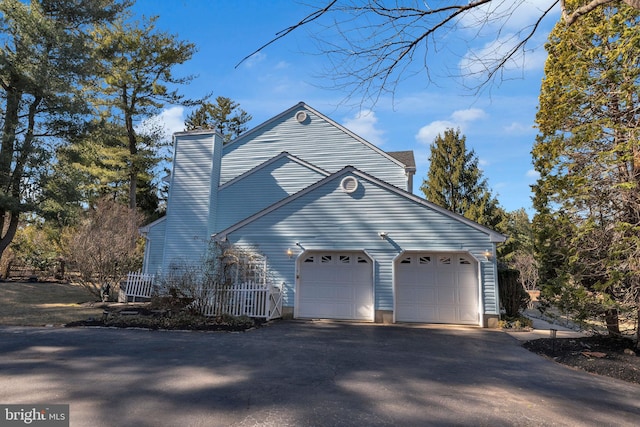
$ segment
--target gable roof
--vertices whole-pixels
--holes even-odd
[[[253,174],[283,158],[287,158],[292,161],[319,173],[325,176],[329,176],[330,173],[310,163],[303,160],[298,157],[288,153],[289,152],[283,152],[279,154],[253,168],[238,176],[226,182],[219,187],[220,190],[232,185],[238,181],[247,177]]]
[[[416,167],[414,153],[411,149],[407,151],[401,151],[387,152],[387,154],[391,156],[405,165],[407,169],[415,171]]]
[[[230,147],[239,141],[241,141],[252,137],[252,135],[259,132],[274,122],[278,121],[284,117],[290,115],[294,112],[303,108],[311,112],[361,143],[396,164],[404,167],[408,165],[397,158],[379,148],[340,124],[301,101],[295,105],[266,121],[260,124],[252,129],[247,131],[235,139],[226,144],[225,143],[225,148]]]
[[[489,236],[491,242],[498,243],[504,242],[508,237],[496,231],[475,222],[463,216],[448,210],[442,207],[392,185],[387,183],[352,166],[346,166],[346,167],[320,180],[306,188],[264,209],[225,229],[211,236],[217,239],[222,240],[226,239],[227,235],[297,199],[311,192],[327,183],[344,175],[348,174],[352,174],[369,181],[385,189],[409,200],[424,206],[454,220],[461,222]]]
[[[149,233],[151,228],[152,228],[166,220],[167,216],[165,215],[161,217],[150,223],[145,225],[138,228],[139,233],[144,234]]]

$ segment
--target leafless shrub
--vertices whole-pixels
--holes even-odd
[[[533,254],[526,251],[516,251],[510,261],[510,267],[520,272],[518,279],[525,290],[533,290],[538,289],[539,273],[538,264]]]
[[[142,219],[141,214],[105,196],[97,202],[95,207],[91,208],[70,241],[70,256],[75,268],[80,274],[78,280],[89,292],[97,297],[101,296],[101,290],[109,287],[113,296],[119,283],[129,271],[137,270],[141,267],[142,255],[140,237],[138,233],[138,227]]]
[[[222,242],[212,241],[206,256],[198,263],[190,262],[186,260],[177,260],[170,264],[168,272],[159,279],[156,291],[161,296],[188,303],[189,307],[195,311],[200,312],[219,291],[231,289],[235,284],[249,281],[263,283],[267,281],[267,270],[265,258],[255,250],[245,248],[233,245],[228,242]]]

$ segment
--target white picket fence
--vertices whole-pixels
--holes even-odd
[[[228,288],[212,290],[213,296],[203,298],[204,302],[200,309],[204,316],[217,316],[225,314],[236,316],[245,316],[257,318],[263,318],[269,320],[282,317],[282,288],[266,283],[257,283],[253,281],[238,283]],[[154,276],[137,272],[130,272],[127,276],[127,282],[121,286],[119,298],[119,302],[135,302],[137,298],[149,299],[154,291]]]
[[[136,302],[136,298],[150,299],[152,295],[154,286],[154,275],[144,274],[139,271],[137,272],[132,272],[128,273],[126,281],[124,285],[124,289],[120,288],[119,302],[129,302],[129,298],[131,298],[132,302]]]
[[[268,320],[282,317],[282,288],[275,286],[251,281],[244,283],[238,283],[227,289],[217,289],[212,297],[207,298],[202,311],[205,316],[215,316],[226,314],[237,316],[245,316],[257,318],[263,318]]]

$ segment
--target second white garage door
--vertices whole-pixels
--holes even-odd
[[[395,261],[395,320],[402,322],[446,323],[457,324],[479,324],[478,283],[477,263],[469,254],[433,253],[418,253],[414,254],[405,254]]]
[[[374,317],[373,284],[373,271],[371,259],[362,252],[313,252],[304,255],[299,261],[298,272],[296,303],[296,316],[302,318],[322,318],[373,321]]]

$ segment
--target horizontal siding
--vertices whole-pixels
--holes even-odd
[[[376,309],[393,310],[392,259],[404,250],[437,251],[468,251],[481,261],[484,286],[485,313],[493,313],[497,310],[494,292],[494,265],[484,259],[483,252],[493,247],[487,234],[453,218],[359,177],[359,186],[355,193],[347,194],[340,190],[339,183],[343,176],[339,176],[314,190],[282,206],[277,210],[263,216],[230,234],[229,239],[243,244],[258,246],[269,259],[278,280],[293,284],[294,276],[293,263],[285,255],[287,248],[291,248],[299,255],[301,249],[294,245],[299,241],[303,249],[311,250],[366,250],[377,262],[375,285]],[[288,304],[293,304],[292,285],[285,295]],[[377,235],[383,230],[389,234],[385,241]]]
[[[294,112],[265,126],[259,134],[251,133],[248,139],[241,138],[224,147],[221,176],[221,185],[268,160],[278,153],[285,151],[331,173],[336,172],[346,166],[351,165],[399,188],[406,189],[407,183],[404,168],[322,118],[310,112],[308,121],[302,124],[295,120]]]
[[[166,228],[166,216],[164,220],[158,221],[151,227],[146,235],[145,254],[144,258],[145,260],[144,273],[154,275],[159,274],[162,270],[164,243]]]
[[[165,240],[163,265],[167,268],[172,262],[199,262],[203,255],[209,241],[209,208],[211,200],[212,177],[215,171],[213,167],[214,161],[214,136],[210,134],[180,135],[176,141],[171,184],[167,208],[166,235],[170,237]],[[221,141],[215,137],[218,142],[218,154],[221,148]],[[213,180],[218,181],[217,175]]]
[[[215,231],[220,231],[305,188],[326,176],[286,157],[283,157],[223,188],[218,193],[218,210]]]

